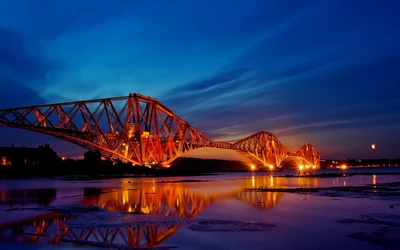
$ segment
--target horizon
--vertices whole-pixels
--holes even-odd
[[[234,142],[259,131],[272,132],[290,152],[309,142],[324,159],[358,159],[399,158],[398,141],[400,137],[400,100],[398,96],[400,89],[400,34],[398,26],[400,18],[396,11],[400,6],[397,0],[380,1],[368,0],[361,3],[342,0],[271,1],[251,0],[246,2],[235,0],[228,5],[223,1],[204,1],[200,4],[188,1],[170,1],[136,2],[123,0],[112,4],[108,1],[78,1],[58,2],[43,0],[38,4],[28,0],[0,2],[0,81],[4,90],[0,93],[0,109],[106,98],[137,93],[155,98],[191,125],[215,141]],[[68,157],[83,155],[86,149],[50,136],[6,127],[0,127],[0,146],[12,145],[34,147],[48,143],[58,154]]]
[[[207,160],[235,161],[249,162],[249,159],[245,157],[238,152],[232,149],[212,148],[205,147],[207,148],[201,148],[195,149],[177,158],[176,160],[182,158],[202,159]],[[321,161],[332,160],[337,160],[341,161],[348,160],[396,160],[400,159],[400,157],[394,158],[334,158],[322,158],[321,156]],[[52,148],[49,143],[49,147],[57,153],[58,157],[66,159],[79,160],[84,160],[84,154],[89,151],[85,149],[82,155],[69,156],[65,156],[61,154]],[[3,148],[37,148],[46,146],[44,145],[39,145],[31,147],[21,146],[16,146],[12,145],[10,146],[6,146],[0,145],[0,149]],[[221,153],[213,153],[213,151],[219,152]],[[102,157],[102,160],[107,160],[107,159]]]

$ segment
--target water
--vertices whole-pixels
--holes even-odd
[[[400,182],[400,168],[380,169],[354,169],[344,172],[334,169],[317,172],[346,174],[345,176],[325,178],[305,177],[284,177],[291,171],[268,173],[263,172],[241,173],[223,173],[205,176],[144,178],[127,178],[84,181],[37,179],[13,180],[0,180],[0,248],[39,249],[56,249],[66,249],[82,247],[82,240],[87,244],[84,248],[95,248],[106,243],[108,248],[117,246],[122,249],[130,247],[177,247],[183,249],[307,249],[314,248],[335,249],[339,248],[346,249],[360,248],[365,249],[380,249],[381,245],[373,244],[347,236],[360,232],[372,232],[381,226],[378,214],[387,214],[393,217],[392,224],[400,223],[400,195],[387,197],[372,194],[361,198],[350,198],[352,195],[336,196],[324,196],[308,193],[264,192],[265,189],[309,188],[358,186]],[[370,218],[374,217],[376,223],[338,223],[343,219]],[[358,171],[371,174],[363,175],[350,175]],[[390,229],[396,232],[400,227],[395,227]]]

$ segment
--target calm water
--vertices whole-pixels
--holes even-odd
[[[88,181],[73,181],[40,179],[18,180],[0,180],[0,249],[50,248],[65,249],[78,247],[70,241],[84,240],[94,243],[110,243],[141,247],[177,247],[181,249],[308,249],[312,248],[321,249],[380,249],[375,245],[354,240],[346,236],[350,233],[373,229],[374,225],[344,224],[336,222],[342,219],[357,218],[363,214],[384,213],[400,215],[400,201],[395,199],[378,199],[374,197],[358,198],[337,198],[279,192],[258,192],[245,190],[251,188],[334,187],[399,182],[400,175],[359,175],[330,178],[287,178],[283,176],[292,172],[260,173],[227,173],[207,176],[144,178],[129,178]],[[101,208],[100,212],[96,211],[81,216],[81,212],[74,215],[75,209],[89,208],[94,206]],[[275,226],[264,230],[254,230],[251,224],[262,223]],[[68,208],[73,214],[66,217],[53,209]],[[399,167],[389,169],[378,169],[382,173],[400,173]],[[201,225],[205,221],[210,227],[193,230],[192,224]],[[377,173],[377,169],[354,169],[346,173],[359,171]],[[338,170],[323,170],[324,173],[340,172]],[[76,224],[81,218],[87,218],[83,222]]]

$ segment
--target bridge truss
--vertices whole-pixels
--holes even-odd
[[[264,166],[279,166],[282,160],[288,156],[288,151],[278,139],[271,133],[263,131],[254,134],[235,143],[223,142],[215,142],[182,119],[156,99],[138,94],[130,94],[129,96],[34,106],[0,110],[0,126],[7,126],[42,133],[68,141],[92,151],[98,150],[104,158],[114,161],[130,162],[134,165],[144,165],[157,164],[166,167],[175,159],[192,150],[200,148],[209,147],[235,150],[246,156],[255,164],[260,163]],[[311,164],[319,166],[319,156],[310,144],[306,144],[295,154]]]
[[[320,156],[312,145],[308,143],[306,143],[296,152],[296,156],[301,158],[302,162],[303,165],[307,165],[311,167],[321,168],[320,167]]]

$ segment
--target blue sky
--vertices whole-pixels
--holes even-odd
[[[74,0],[64,1],[42,0],[1,0],[0,8],[0,108],[126,95],[133,92],[157,98],[185,120],[213,139],[218,140],[234,141],[261,130],[275,133],[287,148],[294,151],[307,142],[313,144],[323,158],[400,157],[400,151],[397,146],[400,135],[400,45],[400,2],[396,0],[272,0],[221,1],[213,0],[191,1],[132,1]],[[76,156],[85,151],[68,143],[43,135],[0,127],[1,145],[33,146],[48,143],[61,155]],[[376,151],[371,150],[371,143],[378,145]]]

